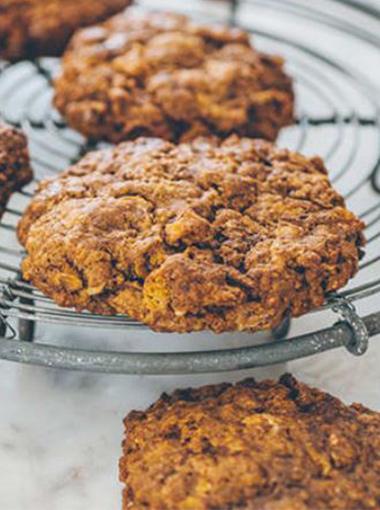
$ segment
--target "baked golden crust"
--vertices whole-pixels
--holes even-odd
[[[120,11],[129,4],[131,0],[1,0],[0,11],[0,58],[12,60],[42,56],[53,56],[60,55],[74,31],[79,28],[103,20]]]
[[[0,219],[4,211],[7,203],[11,195],[14,191],[18,190],[31,181],[33,176],[30,164],[26,138],[24,134],[17,130],[7,125],[0,123]]]
[[[195,24],[184,16],[166,13],[144,13],[130,9],[98,26],[81,31],[74,38],[63,59],[63,73],[56,81],[55,105],[71,126],[90,138],[117,142],[142,136],[156,136],[173,141],[183,141],[210,134],[225,137],[232,133],[275,140],[280,128],[291,123],[293,118],[293,95],[291,81],[284,71],[282,58],[259,53],[251,47],[248,34],[236,29]]]
[[[380,414],[369,410],[358,404],[347,406],[330,395],[302,384],[289,375],[283,375],[278,382],[273,381],[255,382],[252,378],[233,385],[227,384],[177,391],[171,397],[165,394],[145,412],[131,412],[124,421],[126,432],[120,464],[120,480],[125,485],[123,508],[131,510],[302,510],[363,510],[380,508]]]
[[[364,224],[345,208],[343,199],[331,186],[320,158],[309,159],[259,140],[232,138],[224,141],[201,139],[177,146],[159,139],[142,139],[121,144],[115,148],[91,153],[58,177],[42,183],[19,225],[19,236],[28,253],[22,267],[24,276],[60,304],[101,313],[125,313],[160,331],[193,331],[207,329],[217,331],[266,329],[278,324],[289,309],[295,317],[323,304],[326,293],[342,287],[357,271]]]

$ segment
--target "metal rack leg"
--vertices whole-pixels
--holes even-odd
[[[273,328],[271,333],[273,338],[276,340],[280,340],[285,338],[288,334],[290,329],[291,321],[291,319],[290,314],[287,314],[283,320],[280,325],[275,328]]]
[[[6,333],[6,328],[7,330],[5,322],[1,319],[1,316],[0,318],[0,337],[5,337]]]
[[[35,322],[27,319],[18,319],[18,331],[19,339],[26,342],[33,342],[35,333]],[[25,297],[19,299],[21,304],[34,306],[34,300],[31,298],[23,298]],[[17,279],[21,280],[21,276]]]
[[[24,319],[19,319],[18,324],[19,339],[26,342],[33,342],[34,338],[35,328],[35,323],[32,321]],[[33,301],[28,299],[28,303],[33,303]]]

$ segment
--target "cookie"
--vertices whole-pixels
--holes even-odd
[[[19,131],[7,125],[0,123],[0,219],[3,214],[9,199],[13,192],[19,190],[31,181],[33,176],[29,160],[29,156],[27,146],[27,141],[25,135]]]
[[[344,200],[331,186],[321,159],[304,157],[299,154],[278,148],[268,142],[233,136],[225,141],[202,139],[177,145],[158,139],[143,138],[89,154],[58,177],[42,182],[19,225],[19,236],[28,254],[22,265],[24,277],[61,305],[103,314],[127,314],[159,331],[187,332],[208,329],[218,332],[233,330],[260,330],[278,325],[287,313],[297,316],[323,304],[327,293],[339,289],[356,273],[363,243],[363,223],[345,207]]]
[[[224,138],[233,133],[272,140],[276,138],[280,128],[292,123],[294,102],[291,80],[284,71],[282,58],[259,52],[252,47],[248,34],[235,28],[198,24],[181,15],[165,13],[145,13],[129,9],[100,25],[83,30],[76,35],[64,56],[62,73],[55,83],[55,105],[71,126],[91,139],[104,139],[114,143],[143,136],[161,137],[171,141],[187,141],[199,135],[214,135]]]
[[[104,20],[108,17],[120,11],[125,7],[130,4],[130,0],[78,0],[1,0],[0,11],[0,57],[12,61],[27,58],[33,58],[41,56],[56,56],[61,54],[74,31],[82,27]]]
[[[125,486],[123,508],[131,510],[239,510],[374,510],[380,508],[380,414],[369,410],[358,404],[347,406],[333,396],[298,382],[291,375],[284,375],[277,381],[256,382],[250,378],[235,385],[225,384],[178,391],[169,396],[165,394],[145,412],[131,412],[125,420],[125,437],[120,465],[120,480]]]

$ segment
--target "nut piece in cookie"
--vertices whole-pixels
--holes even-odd
[[[252,47],[248,34],[235,28],[197,24],[186,17],[171,13],[142,13],[132,8],[100,25],[83,30],[76,34],[64,56],[62,74],[55,82],[55,105],[71,126],[90,138],[118,142],[143,136],[156,136],[172,141],[186,141],[200,135],[216,135],[223,138],[233,133],[245,136],[275,140],[280,128],[293,122],[294,99],[291,80],[284,71],[283,60],[279,57],[258,52]]]
[[[18,130],[7,125],[0,123],[0,219],[4,211],[7,203],[13,192],[19,190],[31,181],[33,176],[30,164],[26,138],[24,134]]]
[[[23,276],[61,305],[103,314],[127,314],[158,331],[190,332],[205,329],[216,331],[265,329],[278,325],[287,312],[296,317],[324,303],[326,293],[339,289],[357,272],[363,238],[363,223],[345,207],[343,198],[332,188],[322,161],[278,148],[268,142],[234,137],[224,141],[202,139],[177,145],[158,139],[143,138],[90,154],[56,178],[42,182],[19,225],[19,236],[28,253],[23,263]]]
[[[104,20],[108,17],[120,11],[131,3],[132,0],[6,0],[1,0],[0,11],[0,57],[12,61],[28,58],[34,58],[40,56],[55,56],[61,54],[70,38],[76,29]]]
[[[145,412],[131,412],[125,419],[125,438],[123,444],[123,456],[120,461],[120,481],[124,484],[123,505],[124,510],[213,510],[217,509],[276,510],[374,510],[380,508],[380,415],[357,404],[349,406],[328,394],[298,382],[291,375],[284,375],[277,381],[256,382],[250,378],[234,385],[226,384],[177,391],[170,396],[165,394]]]

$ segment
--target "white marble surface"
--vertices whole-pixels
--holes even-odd
[[[332,392],[347,402],[358,401],[380,410],[380,341],[372,341],[370,351],[359,360],[341,350],[293,363],[289,366],[237,374],[221,374],[216,376],[172,377],[141,377],[86,374],[23,366],[0,361],[0,510],[119,510],[121,489],[117,480],[117,467],[123,430],[122,418],[130,409],[147,407],[163,391],[170,391],[176,387],[232,380],[248,375],[253,375],[259,378],[265,375],[277,375],[286,368],[305,381]],[[322,37],[319,43],[329,51],[338,50],[352,60],[352,64],[380,82],[380,77],[373,75],[377,56],[370,52],[358,54],[357,49],[348,44],[334,48]],[[313,328],[322,327],[318,316],[295,323],[293,332],[302,331],[304,327]],[[107,342],[99,331],[96,339],[90,338],[98,346]],[[59,335],[75,343],[71,334],[60,330]],[[379,309],[379,299],[372,303],[372,309]],[[302,27],[297,27],[302,38]],[[158,341],[167,342],[162,336]]]

